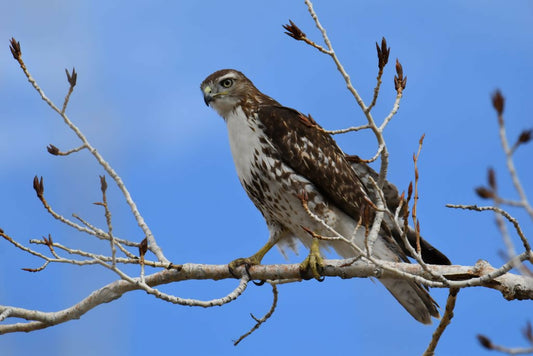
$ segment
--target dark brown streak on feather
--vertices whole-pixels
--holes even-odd
[[[320,126],[310,116],[306,116],[293,109],[284,107],[267,105],[259,107],[258,116],[262,121],[265,133],[275,147],[279,159],[294,170],[298,174],[309,179],[325,198],[333,203],[353,219],[358,220],[362,211],[368,207],[366,218],[371,222],[376,214],[367,201],[375,202],[379,199],[367,176],[377,181],[378,174],[364,162],[356,163],[357,159],[345,155],[330,135],[324,132]],[[385,220],[382,224],[383,231],[381,235],[387,242],[390,248],[395,251],[402,260],[407,261],[410,252],[405,248],[399,231],[386,225]],[[436,264],[450,264],[449,260],[439,251],[426,241],[422,239],[422,256],[426,262]],[[394,212],[400,203],[398,191],[394,185],[387,181],[382,189],[384,194],[388,209]],[[408,231],[408,240],[412,243],[412,231]],[[304,147],[307,139],[308,148]]]
[[[306,116],[295,110],[281,106],[277,101],[262,93],[242,73],[235,71],[241,76],[240,81],[242,87],[240,91],[241,98],[240,105],[247,116],[260,119],[258,129],[265,132],[268,137],[261,137],[260,141],[264,147],[261,153],[278,161],[282,161],[300,175],[307,178],[325,198],[354,219],[359,221],[360,213],[368,205],[367,196],[371,202],[377,202],[378,197],[372,184],[367,176],[371,176],[377,181],[377,173],[357,156],[345,156],[331,136],[322,129],[310,115]],[[398,253],[403,259],[409,254],[404,245],[398,230],[389,226],[381,233],[392,249],[397,251],[401,249]],[[450,264],[450,260],[426,241],[421,239],[422,257],[426,262],[436,264]],[[397,188],[392,184],[386,181],[383,190],[387,207],[394,212],[400,203]],[[252,187],[248,182],[245,188],[256,205],[260,204],[268,194],[264,194],[260,186]],[[202,85],[228,73],[230,69],[213,73]],[[269,169],[264,161],[257,168],[265,172]],[[409,242],[413,240],[413,231],[408,231]],[[303,152],[306,139],[310,147]],[[374,214],[373,208],[369,217],[373,220]],[[269,147],[270,143],[276,147]],[[253,180],[259,180],[257,176]]]
[[[357,175],[351,168],[344,155],[331,136],[323,132],[318,124],[310,117],[304,115],[293,109],[284,107],[267,105],[259,108],[258,116],[264,126],[265,132],[280,155],[283,162],[298,174],[309,179],[325,197],[339,207],[348,215],[358,221],[361,209],[366,203],[365,199],[366,195],[366,188]]]

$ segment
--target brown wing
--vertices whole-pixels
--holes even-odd
[[[260,121],[264,127],[263,129],[280,154],[283,161],[296,172],[313,183],[322,194],[347,214],[355,219],[359,219],[362,208],[368,205],[368,198],[364,185],[350,165],[332,137],[321,130],[319,125],[311,118],[304,115],[295,110],[279,106],[262,106],[258,113]]]
[[[374,190],[370,185],[367,175],[377,179],[377,173],[370,167],[364,163],[354,164],[349,162],[344,154],[330,135],[324,132],[318,124],[312,119],[291,108],[270,105],[261,107],[258,113],[263,129],[281,156],[282,161],[296,172],[312,182],[323,195],[355,220],[359,219],[362,209],[370,207],[368,201],[376,201]],[[426,241],[421,239],[422,254],[425,261],[436,264],[450,264],[449,260],[439,251]],[[382,236],[389,241],[389,246],[395,250],[403,260],[409,254],[402,241],[398,231],[390,226],[386,228],[393,236]],[[393,184],[386,182],[384,189],[387,205],[393,212],[399,203],[398,191]],[[409,242],[414,245],[416,237],[411,230],[408,235]],[[374,214],[370,213],[367,218],[373,219]]]

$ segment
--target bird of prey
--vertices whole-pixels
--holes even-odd
[[[232,69],[215,71],[202,82],[201,87],[206,105],[211,106],[226,121],[230,146],[238,177],[247,194],[265,218],[270,234],[268,241],[257,253],[248,258],[241,258],[231,262],[230,266],[259,264],[266,252],[276,245],[284,252],[287,247],[294,249],[298,240],[312,252],[303,263],[310,267],[315,277],[318,270],[311,265],[321,263],[320,248],[331,247],[344,259],[360,255],[351,245],[339,240],[319,240],[315,236],[332,236],[332,230],[349,240],[365,252],[365,229],[358,228],[365,219],[372,223],[378,197],[375,186],[369,178],[377,179],[377,173],[364,162],[351,159],[339,148],[333,138],[320,127],[311,117],[284,106],[258,90],[243,73]],[[420,322],[430,325],[432,316],[438,318],[437,305],[424,286],[410,280],[386,278],[378,279],[411,315]],[[410,254],[403,241],[397,224],[393,224],[391,215],[385,214],[379,235],[372,248],[373,258],[396,262],[407,262]],[[426,241],[420,238],[421,252],[425,262],[435,264],[451,264],[445,256]],[[397,188],[386,181],[383,190],[388,210],[394,212],[400,203]],[[416,236],[411,229],[407,235],[413,246]]]

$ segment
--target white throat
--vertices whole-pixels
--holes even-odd
[[[210,105],[218,114],[226,120],[228,120],[229,114],[230,116],[232,112],[236,107],[238,103],[238,99],[236,98],[225,96],[226,97],[216,99],[211,102]]]
[[[249,119],[239,105],[235,109],[230,112],[226,118],[230,146],[238,176],[241,181],[250,179],[250,170],[253,159],[254,151],[261,152],[262,150],[259,138],[263,134],[261,130],[259,130],[255,117]]]

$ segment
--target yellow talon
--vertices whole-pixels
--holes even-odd
[[[237,268],[244,265],[246,267],[246,271],[250,266],[261,264],[264,255],[276,244],[270,240],[258,251],[258,252],[251,256],[246,258],[238,258],[232,261],[228,264],[228,268],[231,274],[236,278],[240,278],[241,274],[237,273]]]
[[[300,265],[300,273],[303,279],[307,279],[314,278],[319,281],[323,281],[324,277],[320,274],[323,268],[323,259],[320,253],[319,243],[318,239],[314,238],[311,246],[309,255],[306,258]]]

